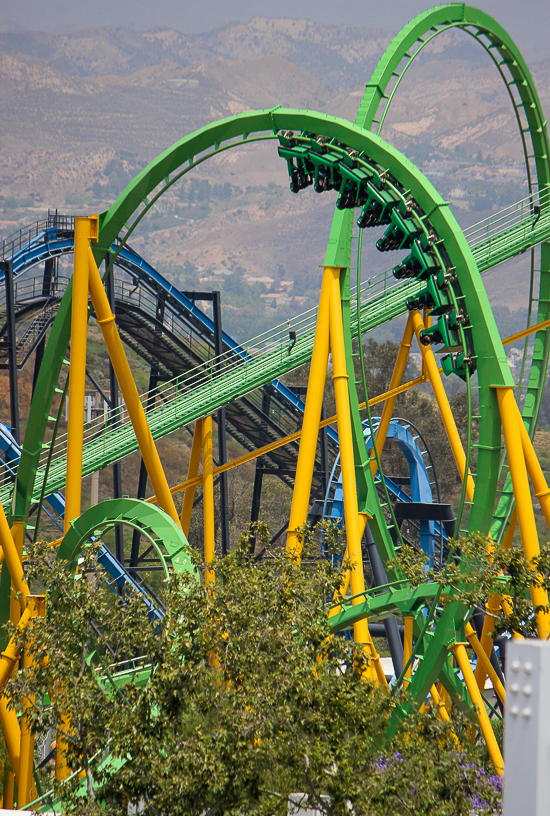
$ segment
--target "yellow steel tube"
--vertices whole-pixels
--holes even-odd
[[[19,568],[15,560],[13,565],[15,570],[21,575],[23,574],[22,566],[23,558],[23,545],[25,534],[25,523],[21,520],[15,522],[10,530],[15,547],[15,551],[12,550],[11,555],[12,559],[18,558]],[[10,621],[15,624],[18,622],[21,612],[24,608],[24,599],[22,594],[16,597],[18,593],[23,589],[23,594],[25,594],[23,587],[18,587],[17,582],[11,581],[10,614]]]
[[[268,444],[219,466],[214,469],[214,477],[248,462],[301,438],[303,430],[299,430],[294,433]],[[419,378],[369,400],[369,406],[375,405],[396,394],[401,393],[413,387],[426,381],[424,378]],[[170,488],[172,495],[185,491],[190,486],[202,484],[202,475],[198,475],[192,479],[188,479]],[[337,418],[335,415],[319,422],[319,429],[335,423]],[[145,500],[151,504],[157,501],[155,494]],[[61,538],[51,543],[51,547],[61,543]],[[360,411],[366,407],[366,403],[361,403],[359,407]]]
[[[550,528],[550,490],[545,477],[522,417],[516,402],[518,417],[518,426],[520,431],[521,441],[524,453],[527,470],[547,523]]]
[[[404,665],[406,666],[411,656],[413,648],[413,630],[414,618],[411,616],[404,616]],[[403,684],[403,688],[406,689],[411,681],[412,673],[412,662],[407,668],[404,675]]]
[[[3,507],[0,502],[0,541],[6,562],[9,570],[13,588],[19,596],[18,604],[23,612],[26,606],[26,598],[29,593],[29,589],[26,581],[24,577],[24,572],[22,564],[22,560],[20,556],[6,517]]]
[[[215,580],[215,572],[213,566],[215,553],[214,495],[213,478],[212,433],[212,417],[208,416],[202,420],[202,445],[203,467],[203,508],[204,530],[204,557],[206,568],[206,584],[213,587]]]
[[[24,698],[21,725],[20,772],[18,783],[18,808],[20,809],[36,798],[36,792],[33,780],[34,748],[34,738],[27,713],[33,707],[35,698]],[[32,618],[39,616],[45,617],[45,606],[46,600],[45,596],[29,596],[29,604]],[[28,638],[23,657],[23,669],[29,668],[34,662],[30,655],[30,643]]]
[[[524,455],[520,430],[520,422],[512,387],[498,387],[497,394],[507,455],[514,494],[524,554],[528,562],[539,554],[539,544]],[[538,637],[546,639],[550,634],[550,614],[539,610],[535,615],[537,625]],[[535,608],[548,606],[548,596],[546,591],[540,587],[531,585],[531,599]]]
[[[480,642],[472,625],[468,622],[466,625],[466,636],[478,659],[478,663],[482,664],[485,672],[489,677],[493,685],[495,691],[504,706],[506,698],[506,693],[501,681],[491,663],[488,655],[484,650]]]
[[[435,685],[431,685],[430,693],[437,710],[437,717],[444,722],[450,722],[450,717],[444,697],[440,695]],[[458,738],[453,730],[450,731],[451,737],[457,749],[460,747]]]
[[[406,366],[414,334],[414,328],[413,324],[412,313],[409,313],[402,340],[401,341],[390,383],[389,392],[397,388],[401,383]],[[387,399],[382,410],[379,426],[376,435],[376,445],[379,457],[381,455],[385,442],[389,425],[394,409],[398,394],[396,393]],[[371,461],[371,468],[374,475],[376,473],[377,465],[376,458]]]
[[[511,602],[510,596],[502,596],[502,608],[505,614],[512,617],[514,611]],[[523,640],[525,639],[523,635],[515,630],[512,630],[512,639]]]
[[[74,268],[72,290],[69,389],[67,448],[67,471],[64,522],[64,532],[70,528],[70,522],[79,516],[81,511],[83,426],[84,418],[85,378],[88,312],[89,273],[88,252],[90,246],[91,218],[75,218],[74,250]]]
[[[493,647],[493,641],[492,634],[494,630],[494,625],[495,619],[499,612],[503,600],[499,592],[490,596],[485,607],[486,609],[480,641],[481,647],[486,655],[490,655]],[[509,521],[508,527],[502,541],[502,545],[504,549],[509,549],[512,543],[514,533],[517,521],[517,510],[514,508]],[[484,688],[487,674],[484,668],[483,662],[479,660],[474,673],[478,686],[482,691]],[[518,633],[513,633],[513,637],[518,637]]]
[[[493,647],[493,641],[492,634],[494,630],[495,619],[500,609],[501,603],[501,597],[498,593],[490,596],[485,606],[486,613],[484,618],[480,642],[480,645],[485,655],[489,655]],[[475,679],[481,691],[484,691],[487,674],[484,663],[479,659],[475,671]]]
[[[4,694],[0,698],[0,719],[8,752],[10,759],[12,769],[17,780],[18,780],[20,771],[20,728],[15,708],[8,708],[8,699]]]
[[[14,808],[15,779],[14,775],[12,771],[8,771],[5,776],[4,791],[2,806],[5,810],[10,810]]]
[[[10,619],[11,623],[18,626],[25,611],[29,590],[23,572],[23,544],[25,533],[25,523],[21,520],[15,522],[10,530],[2,508],[0,515],[2,526],[2,537],[6,548],[7,562],[10,575],[11,590],[10,595]],[[14,643],[8,643],[7,656],[0,659],[0,671],[6,671],[8,677],[18,669],[20,652],[14,648]],[[4,689],[4,684],[0,687]]]
[[[432,319],[430,314],[429,314],[427,309],[424,309],[422,316],[423,322],[426,329],[432,326]],[[425,363],[422,357],[421,364],[421,375],[426,376],[426,368]]]
[[[19,638],[31,619],[31,610],[27,608],[22,614],[18,623],[18,631],[10,640],[0,659],[0,720],[13,771],[17,779],[19,778],[20,762],[21,732],[15,709],[8,709],[8,700],[4,692],[9,677],[18,664],[20,653],[17,644]]]
[[[202,447],[203,419],[198,419],[195,424],[187,476],[187,482],[198,476]],[[188,537],[195,492],[195,484],[192,484],[185,492],[180,519],[182,529],[186,537]]]
[[[435,685],[432,685],[431,688],[430,693],[435,705],[437,708],[437,712],[439,719],[446,722],[450,722],[450,717],[448,712],[444,701],[439,694]]]
[[[475,680],[473,673],[464,645],[461,643],[455,643],[452,648],[469,693],[492,761],[496,771],[499,775],[503,775],[504,765],[501,752],[496,739],[480,692]]]
[[[447,691],[444,687],[440,680],[437,684],[436,689],[442,700],[444,704],[448,714],[450,715],[452,708],[452,699]]]
[[[20,761],[21,733],[15,710],[8,708],[8,700],[5,694],[5,687],[10,676],[19,663],[20,651],[17,645],[19,638],[28,625],[31,619],[31,610],[27,607],[22,614],[17,625],[17,631],[12,637],[0,657],[0,721],[13,770],[17,780],[19,779]]]
[[[463,481],[465,476],[466,458],[462,444],[442,381],[432,348],[424,345],[420,342],[420,331],[425,327],[421,316],[418,311],[411,312],[414,328],[426,368],[439,409],[440,413],[450,444],[460,477]],[[466,487],[466,494],[469,501],[473,501],[474,489],[475,485],[472,476],[468,472]]]
[[[517,523],[517,507],[514,507],[509,519],[507,528],[505,533],[502,539],[502,545],[503,549],[508,550],[510,549],[512,545],[516,527]]]
[[[31,791],[33,770],[34,738],[31,729],[27,711],[32,708],[35,699],[25,699],[23,703],[23,708],[21,720],[20,770],[18,784],[18,808],[20,809],[28,804],[33,799]],[[31,662],[29,657],[28,647],[24,649],[23,658],[23,669],[29,668]]]
[[[88,247],[89,282],[90,292],[98,324],[101,328],[106,346],[108,350],[131,421],[148,474],[160,507],[179,525],[180,521],[145,414],[124,350],[115,322],[91,248]]]
[[[215,476],[248,462],[301,438],[303,430],[299,430],[291,434],[255,450],[215,468],[214,472]],[[370,399],[368,403],[371,408],[391,398],[428,381],[425,377],[421,376]],[[190,486],[202,484],[202,475],[198,475],[192,480],[187,480],[172,487],[170,492],[174,495],[185,490]],[[319,422],[319,429],[332,424],[336,421],[336,416],[334,415]],[[515,340],[515,335],[502,341],[504,345]],[[533,328],[534,331],[549,325],[550,321]],[[152,503],[156,503],[156,496],[152,495],[146,501]],[[359,404],[359,409],[363,410],[367,407],[365,402]],[[52,542],[52,546],[60,543],[62,538]],[[443,373],[440,367],[437,372]],[[530,329],[528,333],[532,333]]]
[[[333,599],[333,603],[335,603],[346,594],[350,584],[351,574],[351,570],[348,568],[345,573],[343,585],[340,589],[334,593]],[[358,528],[359,540],[362,541],[369,515],[365,513],[359,513]],[[341,606],[336,607],[332,607],[329,613],[329,618],[341,611]],[[346,546],[342,560],[344,564],[348,558],[348,548]]]
[[[0,694],[5,687],[11,673],[19,661],[20,653],[17,643],[20,636],[26,629],[32,617],[31,610],[27,607],[21,616],[17,626],[17,631],[10,639],[6,647],[0,657]]]
[[[336,407],[344,504],[344,515],[348,556],[351,563],[351,571],[350,582],[354,605],[363,602],[360,594],[365,590],[359,523],[357,496],[348,385],[349,377],[347,373],[340,293],[340,268],[331,268],[332,281],[329,306],[330,345],[332,353],[334,387]],[[378,681],[386,686],[386,681],[368,629],[368,621],[364,619],[354,624],[354,638],[356,642],[366,645],[370,651]]]
[[[334,604],[338,603],[346,594],[350,584],[351,573],[350,569],[347,569],[345,574],[343,583],[339,590],[335,590],[332,601]],[[341,606],[332,606],[329,612],[329,618],[337,614],[341,611]],[[344,562],[347,558],[347,548],[343,558]]]
[[[318,436],[328,362],[329,346],[329,304],[333,275],[330,267],[326,267],[323,276],[310,369],[300,442],[286,544],[287,554],[300,558],[303,543],[299,540],[298,531],[303,527],[307,518]]]
[[[57,731],[56,740],[55,769],[55,777],[59,782],[71,776],[71,770],[67,762],[66,753],[68,747],[67,734],[69,734],[71,729],[71,722],[68,714],[64,713],[62,716],[60,729]]]
[[[383,670],[379,654],[377,653],[375,645],[367,625],[368,642],[367,640],[372,660],[375,676],[378,683],[383,686],[388,687],[388,683]]]

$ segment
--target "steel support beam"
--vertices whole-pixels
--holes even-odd
[[[13,281],[13,265],[11,260],[1,262],[4,273],[6,304],[7,336],[10,404],[10,417],[11,431],[16,441],[20,442],[18,384],[16,331],[15,322],[15,305]]]
[[[228,479],[227,472],[223,472],[220,476],[220,518],[222,553],[223,557],[227,554],[230,544],[229,521]],[[222,367],[221,355],[223,354],[223,345],[221,303],[220,291],[212,291],[214,331],[214,350],[215,356],[218,360],[217,371],[221,373]],[[220,466],[224,465],[227,461],[225,407],[221,407],[217,413],[218,435],[218,461]]]
[[[113,419],[111,424],[115,427],[118,423],[118,412],[113,409],[118,408],[118,383],[112,362],[109,359],[110,404],[114,412],[112,415]],[[122,464],[120,460],[113,464],[113,496],[115,499],[122,498]],[[122,566],[125,566],[124,549],[124,542],[123,529],[121,525],[115,526],[115,556]],[[111,310],[115,315],[114,264],[106,278],[106,292]],[[111,261],[111,256],[108,252],[105,258],[105,269],[107,270]]]
[[[45,261],[42,286],[42,297],[48,297],[51,295],[52,285],[54,274],[56,259],[54,258],[49,258]],[[40,341],[36,350],[33,377],[32,393],[34,394],[34,391],[40,368],[43,359],[46,339],[45,336]]]
[[[251,525],[255,524],[259,519],[261,500],[261,495],[264,471],[264,456],[259,456],[256,462],[251,511]],[[269,412],[271,399],[268,391],[265,388],[262,395],[262,412],[265,416],[269,416]],[[255,533],[252,533],[249,540],[250,542],[249,550],[252,555],[255,551],[256,539]],[[266,425],[262,419],[262,431]]]
[[[136,569],[138,565],[141,534],[136,527],[133,531],[129,569]],[[152,366],[150,370],[147,405],[146,410],[147,412],[153,408],[155,397],[155,391],[158,381],[158,371],[156,367]],[[137,494],[137,499],[144,499],[146,491],[148,475],[146,466],[142,456],[141,460]]]
[[[223,335],[221,309],[221,298],[220,291],[205,292],[191,291],[185,291],[184,295],[194,301],[198,300],[211,301],[213,308],[214,338],[214,354],[217,359],[223,354]],[[222,555],[226,555],[229,549],[230,540],[229,531],[229,509],[227,472],[220,474],[220,519]],[[225,408],[223,407],[217,410],[218,440],[218,456],[219,464],[223,466],[227,461],[226,437]],[[219,359],[215,369],[217,373],[222,372],[222,363]]]
[[[403,658],[404,654],[403,643],[399,630],[396,618],[392,616],[383,620],[383,624],[386,638],[388,643],[396,677],[400,676],[403,670]],[[367,522],[365,530],[366,547],[372,571],[374,582],[376,586],[382,586],[388,584],[388,579],[384,567],[369,526]]]

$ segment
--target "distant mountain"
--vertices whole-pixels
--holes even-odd
[[[106,209],[143,166],[179,138],[217,119],[248,110],[280,105],[325,111],[354,121],[366,82],[392,36],[388,32],[281,19],[253,18],[248,24],[231,23],[204,34],[186,35],[169,29],[150,31],[90,29],[69,35],[0,30],[0,231],[3,235],[41,216],[49,206],[68,212],[98,212]],[[182,287],[211,286],[213,271],[228,266],[236,274],[223,279],[226,293],[241,274],[294,282],[292,309],[313,304],[335,196],[290,195],[285,166],[271,143],[238,147],[193,170],[189,183],[163,198],[134,239],[151,262],[165,264]],[[525,175],[517,126],[506,89],[486,54],[465,33],[447,32],[430,43],[405,76],[397,92],[381,134],[418,164],[449,201],[462,224],[472,223],[525,195]],[[511,284],[521,280],[519,259],[509,268],[506,287],[499,278],[495,290],[502,304],[514,308],[525,299]],[[550,61],[547,57],[532,67],[544,107],[550,111]],[[368,264],[388,262],[375,251]]]
[[[12,20],[8,18],[0,18],[0,34],[9,33],[20,33],[25,31],[26,29],[22,26]]]
[[[213,59],[245,60],[268,56],[281,57],[318,77],[326,84],[338,87],[349,87],[368,77],[391,37],[388,32],[337,25],[328,25],[301,20],[270,19],[257,17],[246,23],[229,23],[204,34],[187,35],[169,29],[138,32],[127,29],[89,29],[72,34],[13,31],[0,34],[0,49],[42,59],[54,68],[74,76],[129,75],[143,68],[167,62],[182,66]]]

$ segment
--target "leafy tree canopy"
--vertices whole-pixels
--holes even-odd
[[[76,581],[67,566],[51,561],[51,550],[39,543],[30,555],[29,579],[35,592],[48,585],[48,621],[37,619],[26,635],[33,664],[13,677],[7,690],[18,707],[25,698],[33,700],[32,719],[37,736],[51,728],[66,735],[68,764],[86,773],[57,791],[67,810],[75,806],[78,813],[122,813],[129,802],[142,802],[145,814],[255,814],[269,816],[287,813],[290,794],[303,790],[314,805],[327,814],[440,816],[495,812],[501,794],[467,728],[458,718],[450,726],[438,720],[429,705],[425,714],[409,716],[397,736],[386,739],[387,718],[399,699],[360,679],[365,656],[343,637],[331,637],[327,621],[327,604],[343,575],[307,545],[302,565],[268,547],[268,530],[258,531],[267,553],[258,563],[249,556],[246,535],[236,549],[217,563],[215,591],[189,576],[174,576],[165,584],[166,626],[162,633],[137,596],[120,596],[108,588],[98,569],[94,545],[86,551]],[[51,769],[42,769],[42,787],[51,785]],[[116,678],[121,669],[127,669],[127,683]]]

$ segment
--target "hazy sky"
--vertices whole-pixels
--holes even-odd
[[[183,32],[196,32],[205,31],[232,20],[246,21],[257,15],[275,17],[305,18],[318,21],[381,28],[396,31],[418,12],[435,4],[421,0],[270,0],[170,0],[0,0],[0,23],[8,21],[33,30],[72,29],[93,26],[131,26],[139,30],[159,26],[168,26]],[[478,0],[476,5],[496,17],[506,29],[510,31],[523,49],[546,48],[550,51],[550,0]]]

